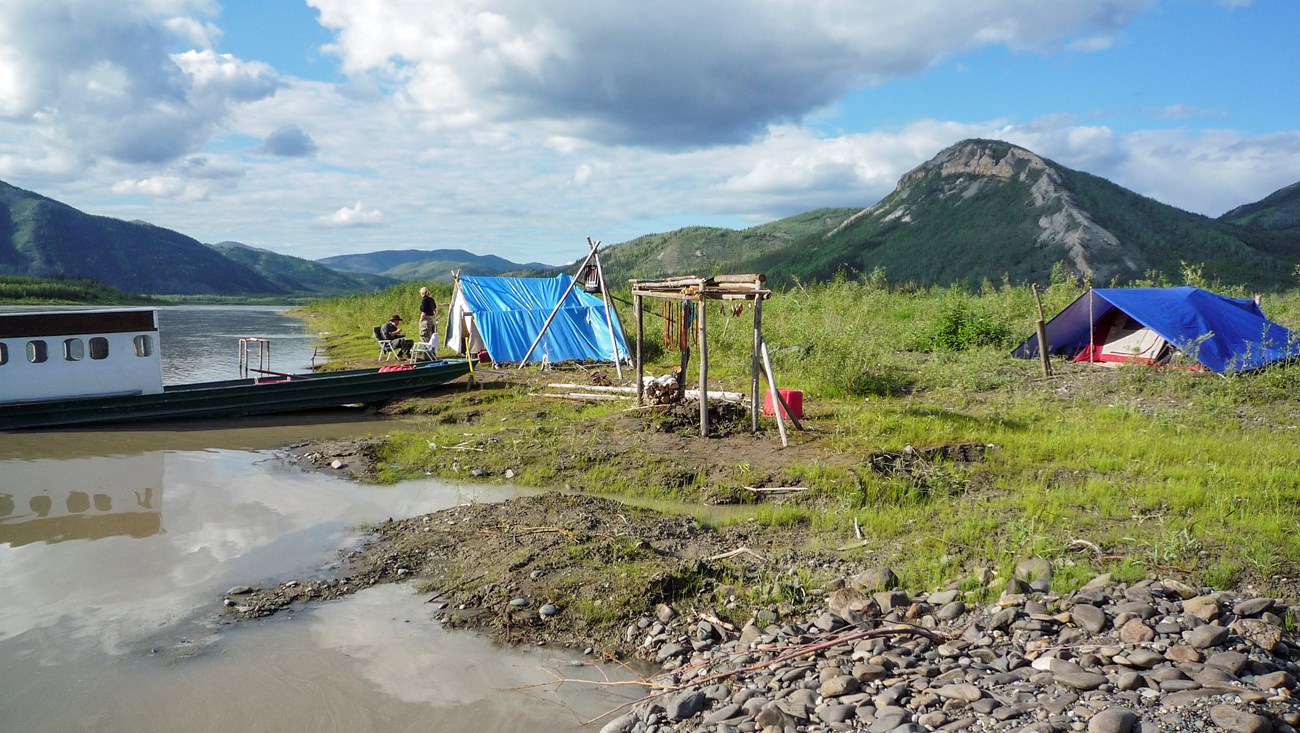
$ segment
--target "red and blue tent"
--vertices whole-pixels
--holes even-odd
[[[1221,374],[1254,370],[1300,355],[1300,338],[1284,327],[1267,319],[1255,301],[1224,296],[1194,287],[1122,288],[1089,290],[1046,324],[1048,354],[1070,356],[1079,361],[1162,363],[1175,350],[1198,361],[1204,367]],[[1030,337],[1012,352],[1015,357],[1034,358],[1040,353],[1037,335]]]

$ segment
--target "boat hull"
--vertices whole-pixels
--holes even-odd
[[[380,403],[418,394],[440,386],[469,372],[468,361],[457,359],[415,366],[409,369],[386,371],[371,369],[291,375],[268,379],[243,379],[169,386],[162,393],[53,400],[0,405],[0,431],[180,419],[231,417],[311,410],[354,404]]]

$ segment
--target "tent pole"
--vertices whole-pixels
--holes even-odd
[[[614,319],[611,313],[611,306],[600,260],[596,251],[600,244],[599,240],[593,243],[589,236],[588,241],[595,262],[602,298],[604,302],[606,319],[611,339],[611,349],[614,355],[617,376],[621,383],[623,377],[618,342],[614,329]]]
[[[1046,332],[1045,321],[1040,296],[1036,283],[1031,284],[1031,289],[1035,299],[1038,317],[1036,323],[1036,330],[1042,368],[1044,377],[1051,377],[1052,373],[1046,338]]]
[[[636,315],[636,402],[638,406],[644,404],[644,374],[642,348],[643,332],[643,296],[636,294],[634,298],[634,308]]]
[[[1094,330],[1095,326],[1094,301],[1093,288],[1090,286],[1087,293],[1089,305],[1089,337],[1087,349],[1089,357],[1088,359],[1089,363],[1094,363],[1094,344],[1095,334]]]
[[[564,301],[577,283],[577,278],[573,279],[564,293],[557,302],[534,341],[521,361],[518,368],[521,369],[526,365],[530,356],[540,342],[549,326],[561,307]],[[580,272],[587,264],[595,253],[593,248],[579,266],[578,271]]]
[[[707,437],[709,429],[707,376],[708,353],[706,334],[706,301],[702,291],[699,296],[699,307],[696,315],[698,323],[698,344],[700,355],[700,437]]]
[[[774,411],[783,447],[788,447],[788,439],[782,416],[784,402],[780,401],[780,394],[777,389],[765,341],[760,341],[760,349],[762,353],[768,383],[774,406]]]
[[[756,434],[759,429],[759,408],[758,401],[759,397],[760,345],[762,341],[761,327],[762,321],[762,298],[756,296],[754,302],[753,345],[751,356],[751,380],[750,389],[751,411],[751,431]]]

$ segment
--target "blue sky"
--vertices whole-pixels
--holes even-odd
[[[388,249],[460,248],[519,261],[563,262],[584,255],[587,235],[611,244],[692,224],[744,227],[823,206],[869,206],[888,193],[902,174],[965,137],[1001,138],[1175,206],[1213,217],[1300,180],[1296,30],[1300,28],[1300,4],[1291,0],[963,0],[664,0],[651,6],[595,0],[139,0],[119,5],[90,0],[9,0],[0,6],[0,179],[99,215],[150,221],[208,242],[234,240],[305,258]]]

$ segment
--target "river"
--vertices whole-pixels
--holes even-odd
[[[229,624],[222,614],[222,594],[233,586],[328,573],[339,551],[359,544],[358,525],[472,502],[499,501],[513,494],[509,489],[423,480],[382,487],[360,485],[329,475],[302,472],[280,460],[279,448],[304,439],[352,437],[385,432],[395,425],[357,409],[305,415],[138,428],[0,433],[0,731],[261,731],[566,731],[625,702],[637,689],[587,685],[537,685],[560,677],[594,679],[619,672],[572,666],[578,650],[503,648],[474,633],[445,631],[434,619],[428,596],[399,585],[368,589],[351,597],[253,622]],[[160,340],[167,383],[235,377],[238,337],[271,337],[273,370],[297,371],[313,359],[313,341],[282,308],[176,307],[160,309]]]

